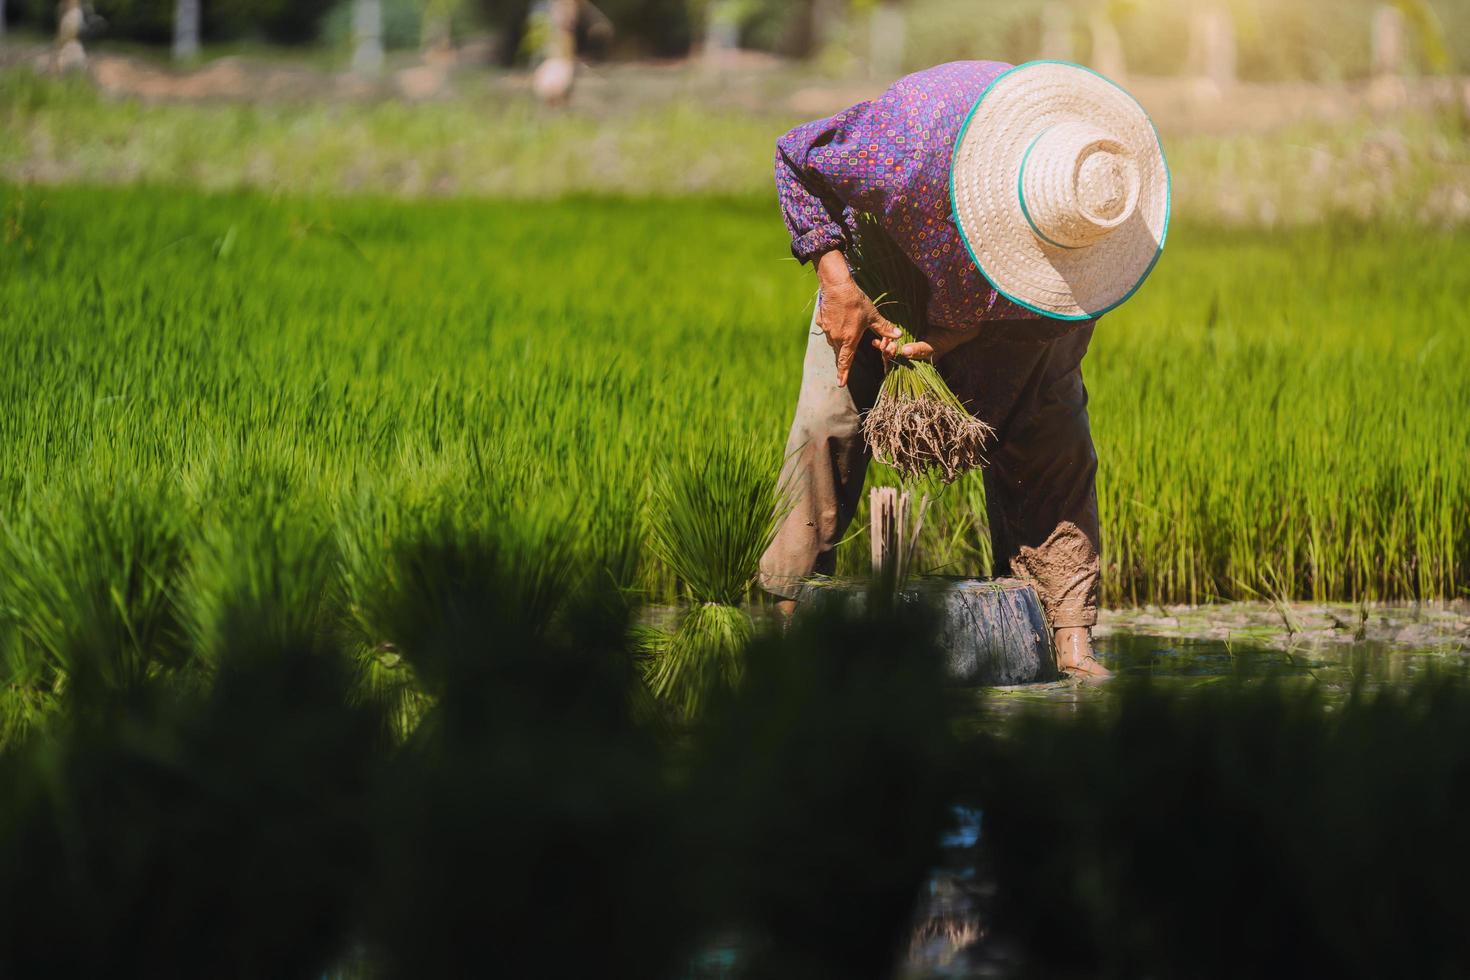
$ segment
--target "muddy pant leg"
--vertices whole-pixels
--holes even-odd
[[[802,580],[814,574],[833,574],[836,563],[836,547],[857,509],[869,458],[861,430],[860,414],[871,406],[881,382],[881,357],[866,343],[855,358],[846,387],[837,387],[835,356],[813,316],[797,407],[786,449],[786,458],[782,474],[783,485],[795,503],[761,561],[760,584],[765,591],[784,598],[795,598]]]
[[[985,480],[996,575],[1012,574],[1036,586],[1053,629],[1096,624],[1099,568],[1099,534],[1095,484],[1097,462],[1087,412],[1087,396],[1080,368],[1093,328],[1089,324],[1058,340],[1042,345],[999,345],[975,350],[975,360],[990,377],[989,384],[976,380],[990,395],[992,416],[979,412],[998,429],[998,444],[991,450]]]

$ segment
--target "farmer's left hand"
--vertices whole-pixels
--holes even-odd
[[[884,354],[885,358],[900,356],[913,360],[931,360],[939,358],[975,337],[979,330],[973,328],[960,330],[946,329],[938,329],[929,341],[917,341],[902,345],[896,340],[880,338],[872,341],[873,346]]]
[[[938,356],[931,344],[923,341],[916,341],[912,343],[900,345],[898,340],[874,339],[871,344],[877,349],[881,351],[886,358],[901,356],[913,360],[930,360]]]

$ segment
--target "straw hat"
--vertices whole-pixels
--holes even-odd
[[[963,127],[954,151],[950,184],[955,217],[968,250],[985,277],[1009,300],[1057,319],[1090,319],[1118,305],[1135,291],[1153,267],[1163,247],[1169,218],[1170,177],[1158,136],[1146,112],[1131,95],[1115,83],[1079,65],[1040,60],[1017,66],[997,77],[981,95]]]

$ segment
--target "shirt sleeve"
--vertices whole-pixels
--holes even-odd
[[[870,103],[861,103],[831,117],[807,123],[793,129],[778,141],[775,163],[777,189],[784,220],[791,235],[793,256],[804,263],[827,251],[843,248],[847,243],[861,189],[835,166],[841,159],[844,149],[862,140]]]

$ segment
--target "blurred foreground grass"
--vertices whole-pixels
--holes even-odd
[[[23,183],[143,183],[317,194],[378,193],[412,197],[479,196],[548,198],[570,193],[672,196],[699,194],[770,194],[774,140],[790,126],[873,93],[882,86],[842,87],[791,72],[767,72],[731,77],[668,69],[626,70],[584,82],[575,111],[549,114],[524,89],[503,76],[459,75],[444,93],[426,102],[354,93],[333,76],[291,78],[291,95],[252,93],[252,83],[268,89],[272,82],[239,71],[226,79],[233,96],[209,97],[210,84],[163,74],[127,84],[160,87],[159,101],[104,96],[88,80],[43,77],[24,68],[0,69],[0,179]],[[1180,98],[1181,86],[1140,81],[1139,95],[1158,117],[1173,172],[1176,213],[1194,221],[1269,227],[1344,218],[1454,226],[1470,222],[1470,123],[1455,100],[1374,114],[1356,90],[1341,87],[1301,90],[1250,89],[1209,109]]]
[[[148,503],[108,519],[146,542],[158,521],[177,525],[181,546],[151,574],[163,597],[186,604],[230,563],[199,564],[198,549],[260,540],[290,555],[336,540],[348,589],[378,564],[395,528],[430,519],[468,528],[506,523],[571,529],[585,550],[546,559],[596,564],[615,584],[671,599],[677,584],[670,569],[646,554],[640,513],[650,473],[689,449],[716,443],[767,455],[773,476],[798,385],[811,291],[810,275],[789,261],[775,208],[765,200],[702,198],[667,203],[584,198],[551,203],[328,201],[163,189],[3,189],[0,312],[0,512],[17,595],[47,594],[42,577],[93,561],[100,550],[77,521],[128,488]],[[1154,277],[1131,303],[1102,322],[1085,366],[1101,463],[1105,602],[1112,605],[1259,596],[1349,600],[1459,597],[1470,585],[1470,349],[1461,301],[1470,289],[1465,234],[1341,225],[1269,235],[1180,224]],[[950,573],[984,573],[989,560],[979,476],[950,487],[929,519],[919,566]],[[6,600],[21,621],[45,619],[34,601]],[[866,541],[845,546],[843,565],[861,567]]]

